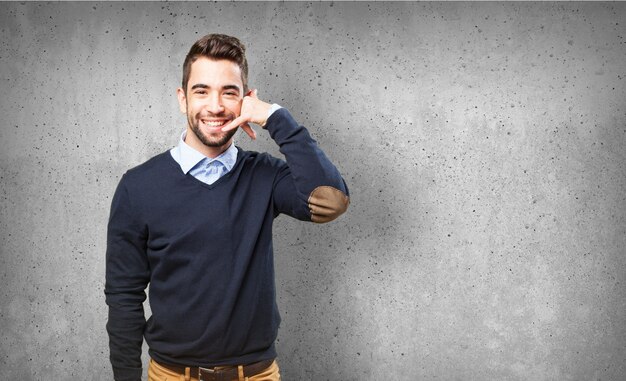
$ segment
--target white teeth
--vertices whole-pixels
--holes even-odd
[[[223,125],[224,125],[225,122],[223,121],[201,121],[205,124],[211,127],[217,127]]]

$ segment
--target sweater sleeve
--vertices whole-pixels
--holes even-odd
[[[272,113],[265,126],[273,140],[279,145],[280,152],[285,156],[287,164],[279,171],[274,184],[274,204],[277,212],[287,214],[301,220],[323,223],[332,221],[346,211],[349,204],[349,194],[347,186],[336,168],[330,161],[304,127],[298,124],[286,109],[282,108]]]
[[[143,303],[146,298],[145,289],[150,279],[150,270],[146,253],[147,228],[139,222],[137,211],[133,206],[125,183],[127,179],[125,174],[118,186],[112,201],[107,237],[106,266],[105,299],[109,308],[108,321],[106,326],[109,337],[110,357],[115,381],[140,381],[142,374],[141,351],[143,339],[143,333],[146,322],[144,314]]]

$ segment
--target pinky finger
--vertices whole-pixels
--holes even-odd
[[[245,123],[241,125],[241,128],[249,135],[251,139],[255,140],[256,138],[256,133],[248,123]]]

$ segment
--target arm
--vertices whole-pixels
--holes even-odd
[[[108,228],[107,241],[105,297],[109,310],[108,320],[106,328],[109,335],[110,359],[112,365],[115,381],[139,381],[142,375],[141,348],[143,340],[143,333],[146,322],[143,307],[143,303],[146,298],[145,289],[149,281],[150,271],[146,255],[146,229],[137,220],[137,212],[133,209],[123,177],[113,198]]]
[[[249,136],[254,139],[255,135],[248,123],[252,122],[258,124],[267,129],[274,141],[279,145],[281,153],[286,157],[287,165],[279,172],[274,185],[274,200],[278,211],[288,214],[302,220],[307,220],[319,223],[330,222],[346,211],[349,204],[349,194],[346,184],[337,170],[303,126],[298,125],[286,109],[278,109],[267,118],[271,105],[259,100],[256,96],[256,91],[251,91],[248,96],[244,97],[240,116],[223,128],[223,130],[233,129],[240,125]]]

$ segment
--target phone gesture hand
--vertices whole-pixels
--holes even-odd
[[[266,123],[271,105],[258,99],[257,94],[257,89],[251,89],[248,93],[242,100],[240,116],[236,118],[223,127],[221,131],[228,131],[240,127],[253,139],[256,139],[256,133],[252,128],[249,123],[253,123],[264,127]]]

